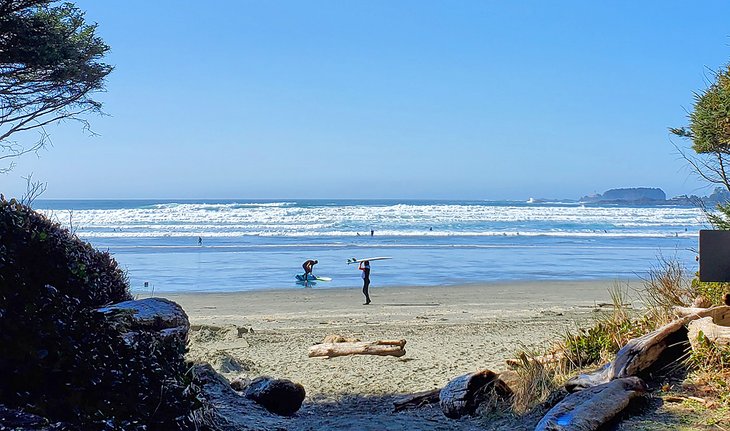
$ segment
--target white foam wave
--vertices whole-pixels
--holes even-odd
[[[376,233],[378,237],[404,238],[447,237],[549,237],[584,238],[666,238],[673,237],[690,238],[698,236],[697,232],[679,232],[675,233],[657,232],[630,232],[626,231],[606,232],[547,231],[543,232],[507,232],[497,231],[481,232],[459,231],[434,232],[412,231],[398,231],[387,230]],[[323,231],[319,232],[305,231],[297,231],[293,232],[285,231],[252,232],[242,231],[179,231],[171,230],[169,231],[114,231],[110,232],[88,231],[80,232],[79,236],[86,238],[135,238],[189,237],[194,238],[200,236],[211,238],[270,237],[311,238],[350,238],[367,237],[367,235],[352,231]]]
[[[369,233],[370,229],[375,229],[378,236],[410,237],[415,236],[505,236],[637,237],[696,236],[696,230],[702,225],[703,215],[700,209],[681,207],[585,207],[566,205],[548,206],[457,204],[438,204],[418,205],[410,204],[297,206],[296,202],[277,202],[245,203],[166,203],[136,208],[75,210],[72,215],[73,225],[79,235],[90,238],[105,237],[153,237],[201,235],[211,237],[265,236],[272,237],[346,237]],[[59,221],[68,225],[69,219],[64,212],[56,210],[54,214]]]

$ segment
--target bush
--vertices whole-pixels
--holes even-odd
[[[135,344],[129,344],[107,323],[104,314],[93,311],[100,306],[131,299],[125,275],[107,252],[99,252],[44,216],[14,201],[0,200],[0,351],[0,403],[85,429],[185,429],[194,427],[188,415],[199,403],[186,372],[183,346],[178,343],[162,343],[143,333]]]
[[[32,303],[31,299],[47,285],[51,285],[63,295],[77,299],[80,308],[98,307],[112,303],[131,299],[127,282],[123,273],[109,253],[96,251],[90,244],[81,241],[57,223],[52,223],[48,218],[13,200],[9,201],[1,200],[0,205],[0,284],[5,301],[19,301],[22,305]]]
[[[726,293],[730,293],[730,283],[724,282],[701,282],[697,276],[692,281],[692,288],[700,295],[709,300],[714,305],[718,305],[723,304],[723,298]]]

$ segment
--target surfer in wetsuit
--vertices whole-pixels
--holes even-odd
[[[318,263],[318,260],[313,260],[309,259],[302,264],[302,266],[305,272],[304,273],[304,283],[305,287],[308,286],[308,282],[309,280],[307,275],[312,274],[313,268],[314,265]]]
[[[369,305],[371,302],[369,295],[369,291],[368,291],[370,283],[370,266],[369,261],[364,261],[359,263],[359,268],[362,272],[363,284],[363,294],[365,295],[366,301],[363,305]]]

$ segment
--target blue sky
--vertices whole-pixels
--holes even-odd
[[[14,171],[0,179],[5,195],[19,195],[24,189],[20,177],[30,173],[49,184],[44,198],[356,198],[521,199],[529,197],[574,198],[615,187],[644,186],[662,187],[669,195],[707,192],[691,175],[674,150],[667,128],[686,124],[686,111],[692,105],[692,92],[706,87],[709,71],[730,62],[730,1],[509,2],[505,1],[426,2],[422,1],[214,1],[206,3],[187,1],[76,1],[99,26],[98,32],[113,49],[107,60],[116,67],[101,98],[108,116],[90,118],[95,137],[71,122],[50,129],[54,145],[39,155],[20,159]]]

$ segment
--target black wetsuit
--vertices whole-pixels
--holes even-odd
[[[313,260],[306,260],[308,261],[304,262],[302,266],[305,272],[304,273],[304,281],[308,281],[308,274],[311,274],[313,270],[313,266],[317,263]]]
[[[369,265],[364,267],[363,272],[363,293],[365,296],[366,300],[366,304],[369,304],[371,301],[369,295],[369,291],[368,291],[370,283],[370,269]]]

